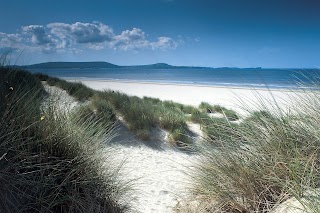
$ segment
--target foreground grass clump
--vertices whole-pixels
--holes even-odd
[[[320,124],[320,99],[318,94],[314,95],[307,94],[303,94],[309,98],[305,98],[313,102],[305,102],[299,106],[299,111],[293,116],[281,111],[275,107],[275,113],[264,110],[259,112],[255,112],[234,129],[227,125],[218,130],[219,134],[224,131],[228,137],[210,138],[222,146],[213,146],[207,143],[200,147],[200,158],[191,176],[192,182],[192,193],[200,203],[199,209],[205,209],[209,212],[269,212],[278,204],[293,196],[312,212],[319,212],[316,207],[320,205],[320,198],[314,193],[320,186],[320,164],[319,160],[320,154],[320,134],[319,130]],[[229,137],[235,134],[238,137]]]
[[[207,135],[206,140],[209,142],[214,143],[218,145],[223,145],[223,142],[230,142],[229,140],[233,141],[238,140],[241,138],[241,133],[238,124],[231,123],[225,118],[216,118],[212,117],[214,118],[210,118],[203,121],[202,126],[203,132]]]
[[[9,68],[0,68],[0,98],[1,102],[0,121],[0,183],[1,187],[0,196],[0,212],[111,212],[122,212],[129,208],[124,198],[127,188],[118,179],[118,170],[102,152],[104,148],[104,141],[109,138],[112,131],[108,128],[103,128],[90,120],[71,119],[66,113],[57,111],[58,107],[53,102],[44,102],[45,92],[41,83],[30,74],[26,72],[10,70]],[[43,103],[47,107],[41,107]],[[111,163],[105,165],[106,161]]]

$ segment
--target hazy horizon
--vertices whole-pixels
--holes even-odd
[[[37,0],[27,2],[22,0],[13,0],[2,3],[2,16],[6,21],[0,22],[0,54],[11,51],[10,56],[13,64],[24,65],[56,61],[74,61],[78,62],[95,61],[103,61],[123,66],[165,63],[176,66],[227,67],[252,68],[256,67],[271,68],[318,68],[320,64],[318,52],[320,48],[320,1],[286,0],[274,0],[264,1],[244,0],[240,1],[234,0],[223,1],[217,0],[157,0],[153,1],[141,0],[132,1],[128,0],[112,0],[108,1],[96,0],[89,2],[80,0],[75,3],[59,0],[49,3]]]

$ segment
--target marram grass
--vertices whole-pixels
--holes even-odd
[[[105,91],[103,92],[98,92],[97,95],[100,99],[107,100],[113,107],[124,119],[128,124],[130,129],[136,133],[142,140],[149,140],[153,127],[159,126],[164,129],[169,131],[171,140],[174,144],[179,146],[184,143],[190,143],[190,137],[188,137],[188,130],[186,122],[187,121],[186,117],[180,104],[173,102],[166,101],[162,101],[158,99],[145,97],[142,99],[135,96],[131,97],[126,95],[122,93],[111,91]],[[184,108],[188,108],[187,106]]]
[[[307,91],[299,98],[303,98],[296,107],[294,112],[288,113],[280,110],[275,102],[272,110],[267,110],[261,102],[261,112],[253,112],[238,125],[234,126],[226,122],[218,130],[216,134],[220,135],[225,132],[223,137],[211,137],[209,143],[200,144],[199,160],[192,171],[189,171],[190,179],[190,190],[192,197],[198,203],[198,209],[207,212],[269,212],[278,205],[288,199],[293,197],[300,201],[310,212],[319,212],[320,201],[319,192],[320,178],[319,174],[320,170],[320,130],[320,97],[317,91]],[[312,191],[314,196],[309,196]]]
[[[37,73],[33,75],[36,77],[41,81],[45,81],[51,86],[56,86],[66,91],[67,93],[75,98],[79,101],[85,101],[91,98],[94,94],[94,90],[85,86],[85,85],[79,82],[69,82],[65,80],[54,77],[51,77],[45,74],[39,73]]]
[[[110,91],[99,92],[91,89],[80,83],[70,82],[53,77],[48,76],[40,73],[34,75],[40,80],[47,81],[48,84],[62,88],[78,100],[82,101],[87,100],[100,100],[100,105],[105,105],[110,108],[113,108],[114,112],[123,117],[128,125],[129,129],[135,133],[139,138],[146,141],[150,139],[155,127],[159,126],[169,132],[169,136],[170,142],[179,147],[189,145],[192,141],[187,124],[188,119],[187,115],[191,115],[190,120],[197,123],[203,124],[204,132],[210,137],[215,137],[218,135],[224,135],[218,132],[223,129],[218,126],[239,119],[238,115],[233,111],[217,105],[213,106],[207,103],[201,103],[198,109],[192,106],[182,104],[171,101],[162,101],[156,98],[146,97],[141,98],[134,96],[129,96],[120,92]],[[206,113],[216,112],[222,114],[225,119],[211,119]],[[82,111],[88,110],[92,110],[92,103],[91,106],[87,106],[83,107]]]
[[[200,106],[199,104],[199,109],[204,113],[217,113],[221,114],[227,119],[231,121],[235,121],[239,119],[239,118],[238,114],[234,111],[230,109],[228,109],[222,106],[218,105],[212,105],[206,102],[201,102]]]
[[[129,185],[120,181],[118,174],[118,167],[113,164],[110,158],[101,150],[105,150],[105,142],[112,137],[112,130],[109,123],[108,128],[103,128],[98,121],[74,119],[64,112],[58,111],[59,107],[48,101],[44,111],[41,106],[46,98],[46,94],[41,83],[30,74],[26,72],[11,70],[7,68],[0,68],[1,104],[0,137],[0,212],[124,212],[129,209],[130,198],[127,193]]]

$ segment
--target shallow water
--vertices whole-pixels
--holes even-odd
[[[168,69],[152,69],[130,68],[89,68],[87,69],[33,69],[29,71],[46,73],[52,76],[60,77],[70,79],[88,78],[93,79],[118,80],[143,81],[152,82],[171,83],[192,84],[240,87],[253,87],[257,88],[261,87],[280,88],[293,88],[297,87],[297,82],[303,81],[306,84],[311,84],[311,79],[315,80],[315,76],[320,76],[320,70],[312,69],[305,69],[301,70],[295,69],[268,69],[252,68],[248,69],[230,68],[219,68],[215,69],[211,68],[190,68]]]

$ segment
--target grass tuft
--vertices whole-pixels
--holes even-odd
[[[201,102],[201,104],[199,106],[200,111],[201,111],[205,113],[219,113],[223,115],[226,118],[231,121],[235,121],[239,119],[239,117],[235,111],[228,109],[219,105],[210,105],[209,103],[205,102]]]
[[[65,112],[57,111],[58,107],[55,102],[45,101],[47,97],[41,82],[31,74],[27,72],[0,67],[0,98],[1,102],[0,139],[0,212],[7,212],[123,212],[129,208],[126,197],[128,189],[128,185],[121,182],[118,176],[118,168],[111,163],[110,158],[106,158],[105,149],[105,141],[110,139],[112,132],[110,128],[103,128],[90,120],[81,118],[73,119]],[[42,107],[43,103],[47,107]],[[104,162],[109,162],[107,166]]]
[[[131,97],[118,92],[108,91],[98,93],[99,98],[106,100],[117,110],[128,124],[130,129],[134,131],[137,135],[137,136],[143,140],[149,140],[151,135],[152,128],[159,126],[169,131],[171,135],[175,131],[183,129],[184,132],[188,132],[185,116],[178,104],[174,102],[168,101],[162,101],[158,99],[151,98],[145,97],[142,99],[138,97]],[[179,137],[179,140],[188,143],[191,141],[185,137]],[[178,139],[178,137],[173,137],[173,140]]]
[[[200,106],[199,104],[199,108],[202,112],[209,113],[213,113],[214,111],[213,106],[210,104],[206,102],[201,102]]]
[[[200,146],[200,158],[191,174],[192,186],[192,193],[199,204],[209,212],[270,212],[275,206],[293,196],[309,208],[319,206],[320,202],[319,198],[307,196],[309,192],[318,189],[320,185],[319,164],[320,133],[318,130],[320,125],[319,110],[320,99],[318,95],[312,95],[308,92],[302,96],[310,100],[311,95],[313,102],[305,102],[299,106],[299,110],[294,115],[285,113],[274,107],[275,112],[266,110],[254,112],[239,125],[234,126],[225,120],[214,119],[214,123],[209,120],[207,130],[211,140],[220,146],[205,143]],[[311,212],[317,212],[315,207]]]

